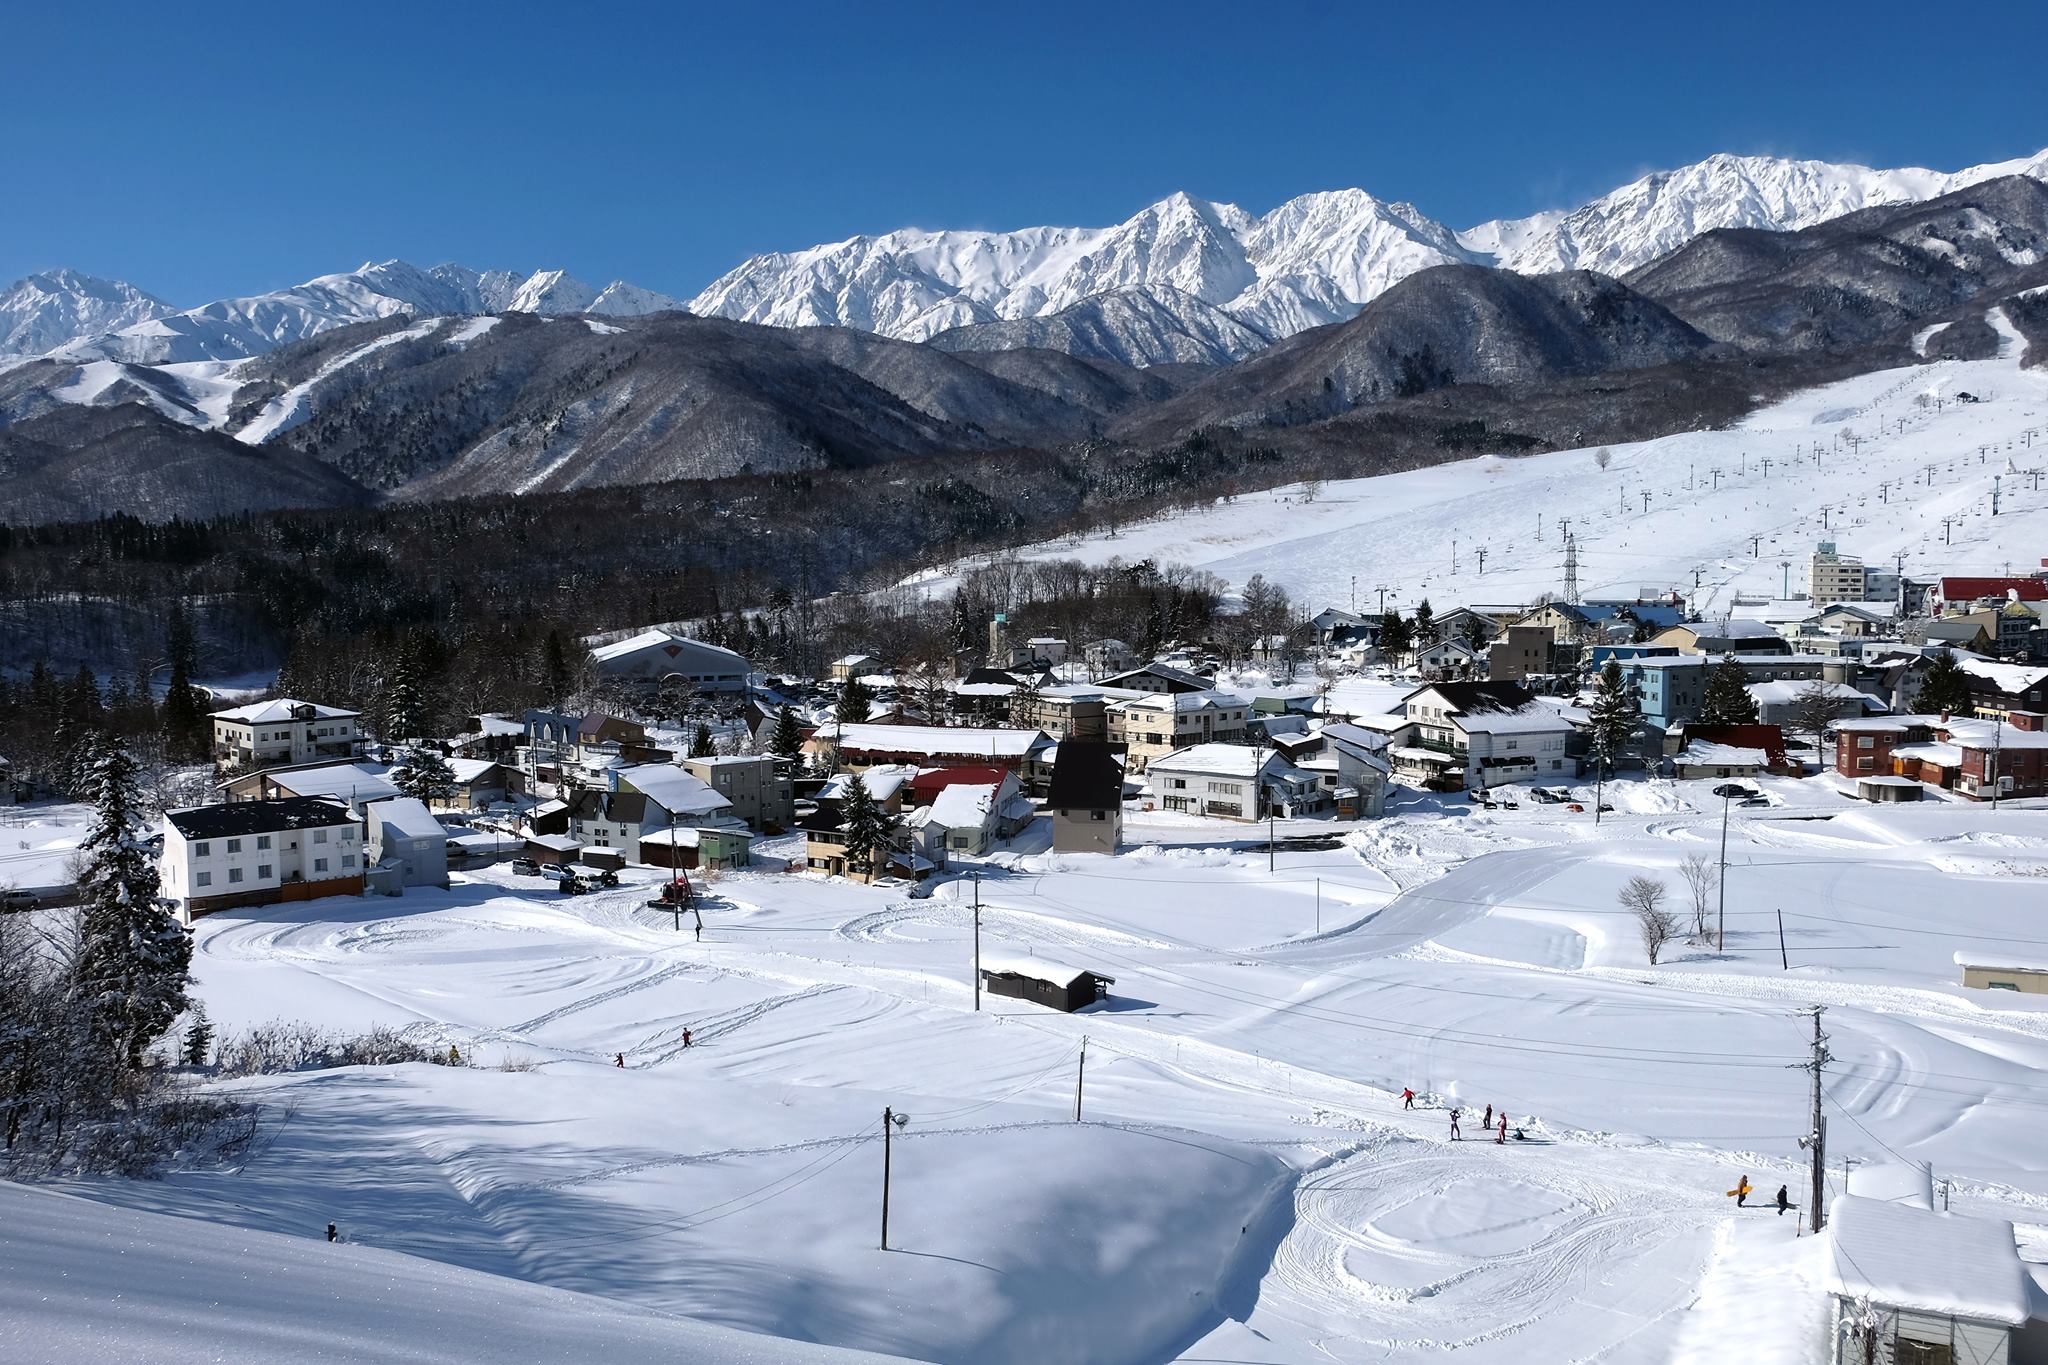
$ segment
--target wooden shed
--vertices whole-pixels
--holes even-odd
[[[982,954],[979,962],[984,988],[992,995],[1014,997],[1070,1013],[1107,998],[1109,986],[1114,984],[1114,978],[1092,971],[1038,957]]]
[[[678,827],[644,833],[639,842],[638,856],[641,863],[651,866],[675,869],[693,869],[699,866],[700,840],[696,829]]]
[[[546,834],[534,833],[527,836],[526,855],[538,861],[566,864],[578,861],[583,846],[579,841],[565,834]]]
[[[624,868],[626,861],[623,851],[616,849],[593,848],[582,851],[580,862],[595,869],[616,871]]]

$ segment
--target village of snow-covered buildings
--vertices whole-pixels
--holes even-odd
[[[1528,590],[1379,612],[1359,597],[1284,613],[1281,632],[1162,648],[1028,634],[994,618],[943,664],[845,654],[811,677],[774,676],[680,624],[585,642],[599,706],[471,717],[445,735],[399,735],[323,698],[217,694],[213,799],[162,816],[158,872],[195,942],[193,991],[224,1036],[287,1019],[330,1030],[390,1029],[467,1064],[328,1067],[216,1082],[291,1115],[239,1166],[66,1185],[107,1206],[105,1229],[14,1195],[6,1219],[55,1262],[108,1235],[171,1268],[127,1287],[142,1314],[246,1260],[287,1318],[300,1290],[267,1274],[325,1232],[375,1285],[449,1284],[514,1324],[541,1310],[475,1270],[677,1317],[587,1320],[620,1358],[1025,1360],[1401,1358],[1835,1361],[2048,1359],[2048,1166],[2037,1138],[2048,1056],[2047,574],[1897,571],[1815,537],[1801,562],[1758,568],[1778,592]],[[9,904],[62,906],[81,813],[18,781],[0,835]],[[688,1337],[680,1318],[781,1338]],[[170,1215],[232,1225],[233,1241],[186,1233]]]

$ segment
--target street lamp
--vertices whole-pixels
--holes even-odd
[[[892,1147],[891,1142],[894,1130],[908,1126],[910,1115],[895,1112],[892,1108],[885,1107],[883,1119],[885,1144],[884,1179],[882,1198],[881,1227],[881,1249],[887,1250]]]

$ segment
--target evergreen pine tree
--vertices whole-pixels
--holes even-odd
[[[162,712],[162,723],[169,755],[173,760],[197,761],[206,757],[209,749],[209,732],[202,693],[193,685],[192,675],[196,665],[196,652],[189,622],[181,601],[174,600],[169,610],[166,633],[169,676]]]
[[[1412,623],[1412,648],[1424,648],[1439,642],[1439,637],[1430,602],[1426,598],[1419,602],[1413,614]]]
[[[1973,710],[1968,675],[1956,661],[1951,651],[1943,650],[1931,658],[1919,689],[1913,701],[1914,711],[1923,714],[1969,715]]]
[[[409,642],[399,648],[385,693],[383,709],[383,736],[387,743],[419,738],[428,729],[425,700],[421,687],[419,664],[415,651]]]
[[[1711,725],[1749,725],[1758,723],[1759,713],[1754,699],[1746,689],[1746,675],[1740,663],[1730,653],[1708,672],[1699,717],[1701,723]]]
[[[389,779],[404,794],[414,797],[431,806],[438,800],[451,796],[456,788],[456,780],[448,760],[437,750],[424,744],[414,744],[404,749],[389,773]]]
[[[803,739],[801,728],[789,707],[785,704],[778,713],[770,743],[770,751],[778,757],[787,761],[795,761],[801,754]]]
[[[559,629],[550,629],[541,645],[541,683],[548,705],[559,706],[573,688],[575,668],[568,642]]]
[[[883,806],[872,798],[861,776],[854,773],[848,777],[846,791],[841,801],[842,832],[845,842],[849,867],[865,871],[871,881],[879,863],[885,859],[896,823]]]
[[[864,723],[868,721],[874,700],[873,692],[862,679],[849,677],[844,684],[836,709],[836,719],[841,723]]]
[[[700,758],[713,756],[716,752],[711,732],[707,724],[700,722],[696,726],[688,757]]]
[[[187,1066],[204,1067],[210,1062],[215,1032],[202,1002],[193,1001],[191,1008],[192,1019],[186,1030],[180,1057]]]
[[[138,1068],[149,1045],[162,1036],[185,1008],[191,947],[189,934],[157,897],[158,877],[154,861],[141,839],[137,764],[110,738],[102,738],[91,769],[91,789],[95,812],[79,848],[80,947],[73,986],[92,1023],[93,1038],[118,1062]]]
[[[1624,755],[1642,727],[1641,703],[1634,684],[1625,678],[1618,660],[1610,657],[1603,666],[1595,687],[1595,693],[1589,714],[1590,750],[1606,773],[1613,773],[1616,759]]]
[[[1409,622],[1396,610],[1390,610],[1384,614],[1378,636],[1378,645],[1383,655],[1392,658],[1408,653],[1414,646],[1414,635]]]

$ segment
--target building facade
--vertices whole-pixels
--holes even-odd
[[[160,888],[187,926],[200,916],[224,909],[359,893],[363,886],[363,848],[356,821],[347,808],[326,800],[290,797],[280,799],[241,801],[167,812],[163,831],[164,845],[160,860]]]
[[[277,699],[211,713],[215,760],[226,767],[244,770],[354,758],[361,750],[364,740],[359,713],[290,699]]]

